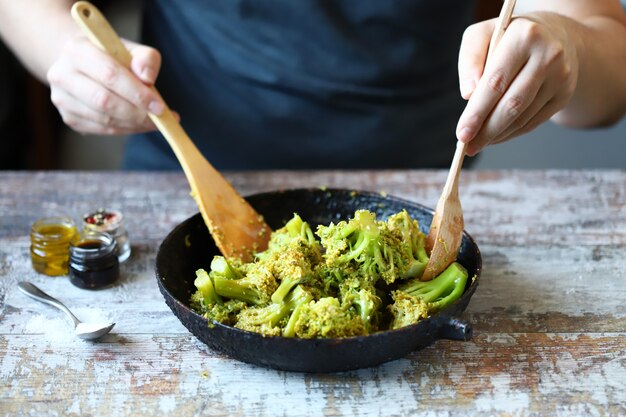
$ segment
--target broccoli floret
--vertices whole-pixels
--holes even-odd
[[[245,269],[245,276],[235,279],[230,278],[233,274],[225,274],[220,271],[216,271],[212,270],[209,275],[213,282],[215,290],[219,295],[227,298],[239,300],[254,305],[261,305],[270,301],[271,294],[275,291],[278,285],[271,271],[265,267],[259,264],[248,264]],[[220,261],[219,263],[220,267],[224,263]]]
[[[199,291],[195,291],[190,298],[190,307],[195,311],[202,314],[205,308],[204,300],[202,295]]]
[[[240,269],[244,265],[236,265],[237,260],[227,260],[222,256],[214,256],[210,266],[211,275],[214,276],[219,275],[224,277],[224,278],[233,280],[242,278],[244,275]]]
[[[220,305],[218,304],[214,305],[211,309],[207,309],[205,313],[205,317],[210,318],[221,323],[229,325],[234,325],[237,315],[248,306],[242,301],[233,299],[227,301]]]
[[[305,283],[312,285],[318,285],[310,281],[317,280],[317,276],[314,272],[314,265],[321,263],[321,248],[308,224],[295,213],[293,218],[283,227],[273,232],[266,251],[257,255],[257,260],[271,270],[275,277],[280,283],[276,291],[272,296],[272,301],[279,304],[291,290],[297,285]]]
[[[310,245],[319,245],[312,230],[308,223],[303,221],[300,216],[294,213],[293,218],[285,224],[284,228],[288,233],[290,237],[294,238],[299,237],[306,241]]]
[[[196,271],[197,277],[194,283],[198,290],[192,294],[190,301],[190,305],[193,310],[201,314],[205,317],[224,324],[233,325],[235,317],[247,304],[237,300],[228,300],[224,302],[221,298],[215,291],[211,280],[205,270],[201,269]]]
[[[282,327],[288,328],[288,322],[286,326],[280,326],[298,306],[305,304],[313,300],[313,296],[305,289],[301,286],[297,286],[294,290],[289,293],[281,303],[272,303],[266,306],[252,307],[244,310],[239,314],[235,327],[264,334],[270,336],[283,335],[289,337],[294,336],[290,330],[283,331]]]
[[[355,308],[362,321],[367,333],[375,332],[378,328],[379,316],[379,309],[382,304],[382,300],[376,293],[376,289],[372,286],[363,283],[355,279],[348,279],[341,284],[340,288],[341,300],[341,304],[343,308]]]
[[[420,231],[418,221],[411,218],[407,211],[404,210],[389,217],[386,223],[388,230],[392,233],[399,234],[401,244],[396,248],[402,252],[402,257],[407,260],[407,265],[400,277],[403,279],[418,277],[422,275],[429,260],[425,246],[426,235]]]
[[[220,297],[216,292],[213,283],[208,273],[203,269],[198,269],[196,272],[196,278],[193,283],[198,290],[197,293],[199,298],[200,297],[203,305],[208,305],[219,304],[223,303]]]
[[[286,245],[285,244],[283,251],[275,253],[268,257],[263,259],[262,263],[272,270],[276,278],[280,283],[276,291],[273,293],[271,298],[274,303],[280,303],[291,290],[297,285],[307,283],[314,285],[317,280],[317,276],[313,270],[313,266],[320,257],[320,253],[301,238],[296,238]]]
[[[426,302],[420,298],[401,291],[395,291],[391,293],[394,303],[388,306],[393,318],[390,328],[395,329],[410,325],[416,323],[421,320],[428,317],[428,306]]]
[[[228,300],[224,302],[215,290],[211,276],[203,269],[196,270],[196,277],[194,284],[198,290],[192,296],[190,302],[192,309],[202,314],[207,318],[224,324],[233,325],[235,317],[247,304],[238,300]]]
[[[396,279],[416,276],[423,271],[426,263],[413,255],[420,252],[418,248],[413,249],[413,243],[419,244],[420,240],[419,235],[414,238],[411,234],[415,231],[419,232],[406,213],[407,219],[401,217],[390,226],[385,222],[376,221],[376,215],[366,210],[358,210],[352,219],[327,226],[319,226],[316,233],[321,239],[321,243],[325,250],[324,256],[328,267],[346,271],[346,265],[353,263],[361,276],[370,278],[374,281],[381,278],[388,284],[393,283]]]
[[[454,262],[439,275],[430,281],[421,281],[417,279],[412,280],[400,286],[400,290],[413,296],[418,297],[427,303],[429,313],[433,313],[443,309],[450,305],[463,294],[466,284],[468,276],[467,270],[457,262]]]
[[[393,215],[386,221],[377,221],[375,214],[366,210],[358,210],[352,219],[327,226],[318,226],[316,234],[322,239],[319,243],[309,225],[296,215],[272,235],[266,251],[256,254],[254,263],[247,263],[216,256],[211,263],[211,271],[197,270],[194,283],[198,289],[191,297],[191,307],[209,319],[268,336],[312,338],[333,338],[366,335],[384,328],[396,328],[415,323],[448,306],[463,293],[467,280],[467,272],[461,265],[454,263],[434,280],[425,283],[419,280],[428,262],[425,246],[425,236],[419,229],[419,224],[405,211]]]
[[[297,316],[294,320],[294,334],[299,337],[304,338],[334,338],[355,336],[368,334],[359,315],[341,307],[338,299],[333,297],[324,297],[315,302],[311,302],[300,307],[297,312]]]
[[[321,296],[337,296],[340,284],[345,280],[347,276],[358,273],[353,270],[349,273],[336,265],[328,265],[325,263],[316,264],[315,273],[319,278],[320,288],[323,295]]]
[[[276,253],[281,253],[286,245],[287,246],[295,239],[302,239],[309,246],[317,250],[319,255],[320,247],[319,243],[315,238],[315,236],[308,223],[303,221],[300,216],[294,214],[293,218],[288,221],[283,227],[278,229],[273,232],[269,241],[267,250],[257,254],[257,259],[263,259]]]

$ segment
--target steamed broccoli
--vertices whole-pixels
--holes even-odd
[[[309,225],[295,213],[293,218],[283,227],[273,233],[268,244],[268,250],[257,255],[258,261],[269,269],[280,283],[271,298],[274,303],[280,303],[295,285],[306,283],[316,285],[310,281],[315,281],[317,277],[312,268],[321,261],[321,249]]]
[[[256,254],[254,262],[246,263],[217,256],[212,260],[210,272],[198,269],[194,283],[198,290],[191,296],[191,307],[209,319],[268,336],[312,338],[360,336],[389,328],[396,328],[415,323],[448,306],[463,294],[467,280],[467,271],[457,263],[453,263],[439,276],[427,283],[419,280],[428,262],[425,246],[425,235],[420,231],[418,223],[405,211],[392,215],[385,221],[378,221],[374,213],[359,209],[351,219],[326,226],[318,226],[315,235],[309,225],[296,215],[272,234],[267,250]]]
[[[428,306],[426,302],[420,298],[401,291],[395,291],[391,293],[394,303],[388,306],[388,308],[392,315],[393,319],[390,326],[391,329],[395,329],[414,324],[423,319],[428,317]]]
[[[284,246],[282,252],[276,252],[261,261],[266,266],[272,270],[273,274],[280,283],[276,291],[273,293],[271,298],[273,302],[278,303],[282,301],[292,288],[299,284],[308,283],[315,284],[317,277],[313,270],[313,266],[319,262],[320,256],[319,250],[306,242],[302,239],[296,238]]]
[[[307,222],[304,222],[300,216],[294,213],[293,218],[285,224],[284,228],[288,233],[290,237],[294,238],[299,237],[301,238],[310,245],[320,245],[317,241],[311,228]]]
[[[352,219],[327,226],[318,226],[317,233],[325,250],[324,255],[327,267],[345,271],[350,264],[363,276],[375,281],[380,278],[389,284],[396,280],[417,276],[422,273],[426,264],[424,259],[419,259],[416,255],[422,255],[421,250],[413,245],[423,244],[422,234],[412,221],[406,221],[406,225],[400,220],[395,221],[390,225],[381,221],[377,221],[374,213],[364,210],[358,210]]]
[[[247,305],[243,302],[238,300],[228,300],[224,302],[216,292],[209,274],[204,269],[200,269],[195,272],[197,277],[193,284],[199,289],[191,296],[191,305],[194,310],[201,313],[207,318],[214,320],[218,322],[230,325],[234,323],[235,316]]]
[[[289,337],[294,335],[289,331],[283,332],[282,328],[287,326],[279,326],[280,323],[286,320],[289,316],[298,306],[303,305],[313,300],[313,296],[305,289],[301,286],[296,286],[285,298],[282,303],[271,303],[266,306],[251,307],[244,310],[239,314],[235,327],[264,334],[268,336],[282,335]]]
[[[239,264],[239,260],[227,260],[222,256],[215,256],[212,261],[210,267],[211,276],[219,275],[225,278],[233,280],[242,278],[244,274],[240,269],[243,265]]]
[[[377,330],[380,314],[379,309],[382,304],[382,300],[376,293],[376,289],[372,286],[363,283],[355,279],[349,279],[340,284],[341,304],[343,308],[354,308],[361,319],[367,333],[370,333]]]
[[[216,256],[211,264],[211,271],[209,275],[214,286],[215,292],[221,296],[246,302],[246,303],[256,305],[261,305],[269,302],[271,295],[276,289],[278,285],[272,273],[265,267],[260,264],[248,264],[240,270],[237,269],[224,258],[220,256]]]
[[[400,287],[400,290],[408,294],[419,298],[427,303],[429,313],[433,313],[445,308],[461,296],[464,292],[468,276],[467,270],[457,262],[454,262],[439,275],[430,281],[421,281],[417,279],[407,282]]]
[[[197,312],[201,314],[206,318],[228,325],[235,325],[237,314],[247,306],[245,302],[237,300],[228,300],[222,303],[210,304],[204,304],[199,291],[191,295],[191,307]]]
[[[304,338],[314,338],[318,337],[331,338],[348,337],[368,334],[359,315],[341,307],[338,299],[333,297],[325,297],[301,306],[297,312],[297,316],[294,320],[294,333],[297,337]]]
[[[421,276],[424,271],[429,260],[425,247],[426,235],[420,231],[418,221],[411,218],[407,211],[404,210],[389,217],[385,225],[391,233],[398,234],[399,242],[397,249],[402,252],[403,259],[407,260],[408,266],[404,271],[400,278],[405,279]]]
[[[212,281],[208,273],[204,269],[200,269],[196,271],[196,278],[194,284],[198,290],[198,297],[200,297],[204,305],[221,304],[222,302],[221,298],[216,292]]]
[[[285,246],[288,246],[293,240],[300,239],[308,246],[310,246],[312,251],[317,251],[319,256],[320,249],[320,245],[315,236],[308,223],[303,221],[299,215],[296,214],[281,228],[273,232],[268,243],[268,247],[265,251],[256,254],[257,258],[261,260],[274,254],[282,252]]]
[[[394,303],[388,306],[393,318],[390,328],[394,329],[413,324],[445,308],[461,296],[464,291],[468,275],[467,270],[456,262],[454,262],[445,270],[431,281],[422,281],[414,279],[401,285],[397,291],[391,292]]]

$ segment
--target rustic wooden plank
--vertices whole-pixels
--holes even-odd
[[[1,407],[9,415],[22,415],[26,409],[35,415],[75,415],[84,416],[135,415],[284,415],[375,416],[424,414],[433,416],[498,415],[623,415],[626,411],[626,334],[506,334],[480,335],[471,342],[440,341],[425,350],[413,353],[407,357],[375,368],[328,375],[291,373],[259,368],[222,357],[207,349],[190,336],[116,335],[96,344],[71,341],[44,352],[32,348],[41,341],[27,336],[0,336],[0,354],[3,398],[12,398]]]
[[[504,245],[551,244],[555,243],[576,245],[617,244],[626,242],[626,171],[520,171],[502,172],[467,171],[462,174],[460,190],[468,230],[481,242]],[[3,226],[0,236],[19,236],[24,234],[23,228],[38,217],[57,211],[62,211],[77,216],[98,206],[118,207],[128,215],[129,224],[139,237],[156,238],[165,234],[173,225],[198,211],[188,194],[188,187],[182,175],[169,173],[133,174],[107,173],[105,180],[99,173],[41,173],[33,175],[17,173],[0,173],[0,204]],[[386,192],[433,207],[445,180],[445,171],[421,171],[357,172],[303,172],[291,171],[226,174],[242,194],[286,188],[328,186]]]

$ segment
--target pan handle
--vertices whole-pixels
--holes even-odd
[[[438,319],[438,329],[437,336],[439,339],[443,339],[467,341],[471,339],[473,334],[473,329],[472,324],[454,317],[445,316]]]

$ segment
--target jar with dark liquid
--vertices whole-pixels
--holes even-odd
[[[119,262],[117,254],[117,245],[115,240],[107,233],[89,231],[83,233],[75,238],[70,245],[69,275],[71,283],[78,287],[86,289],[95,289],[107,286],[115,282],[119,276]]]

